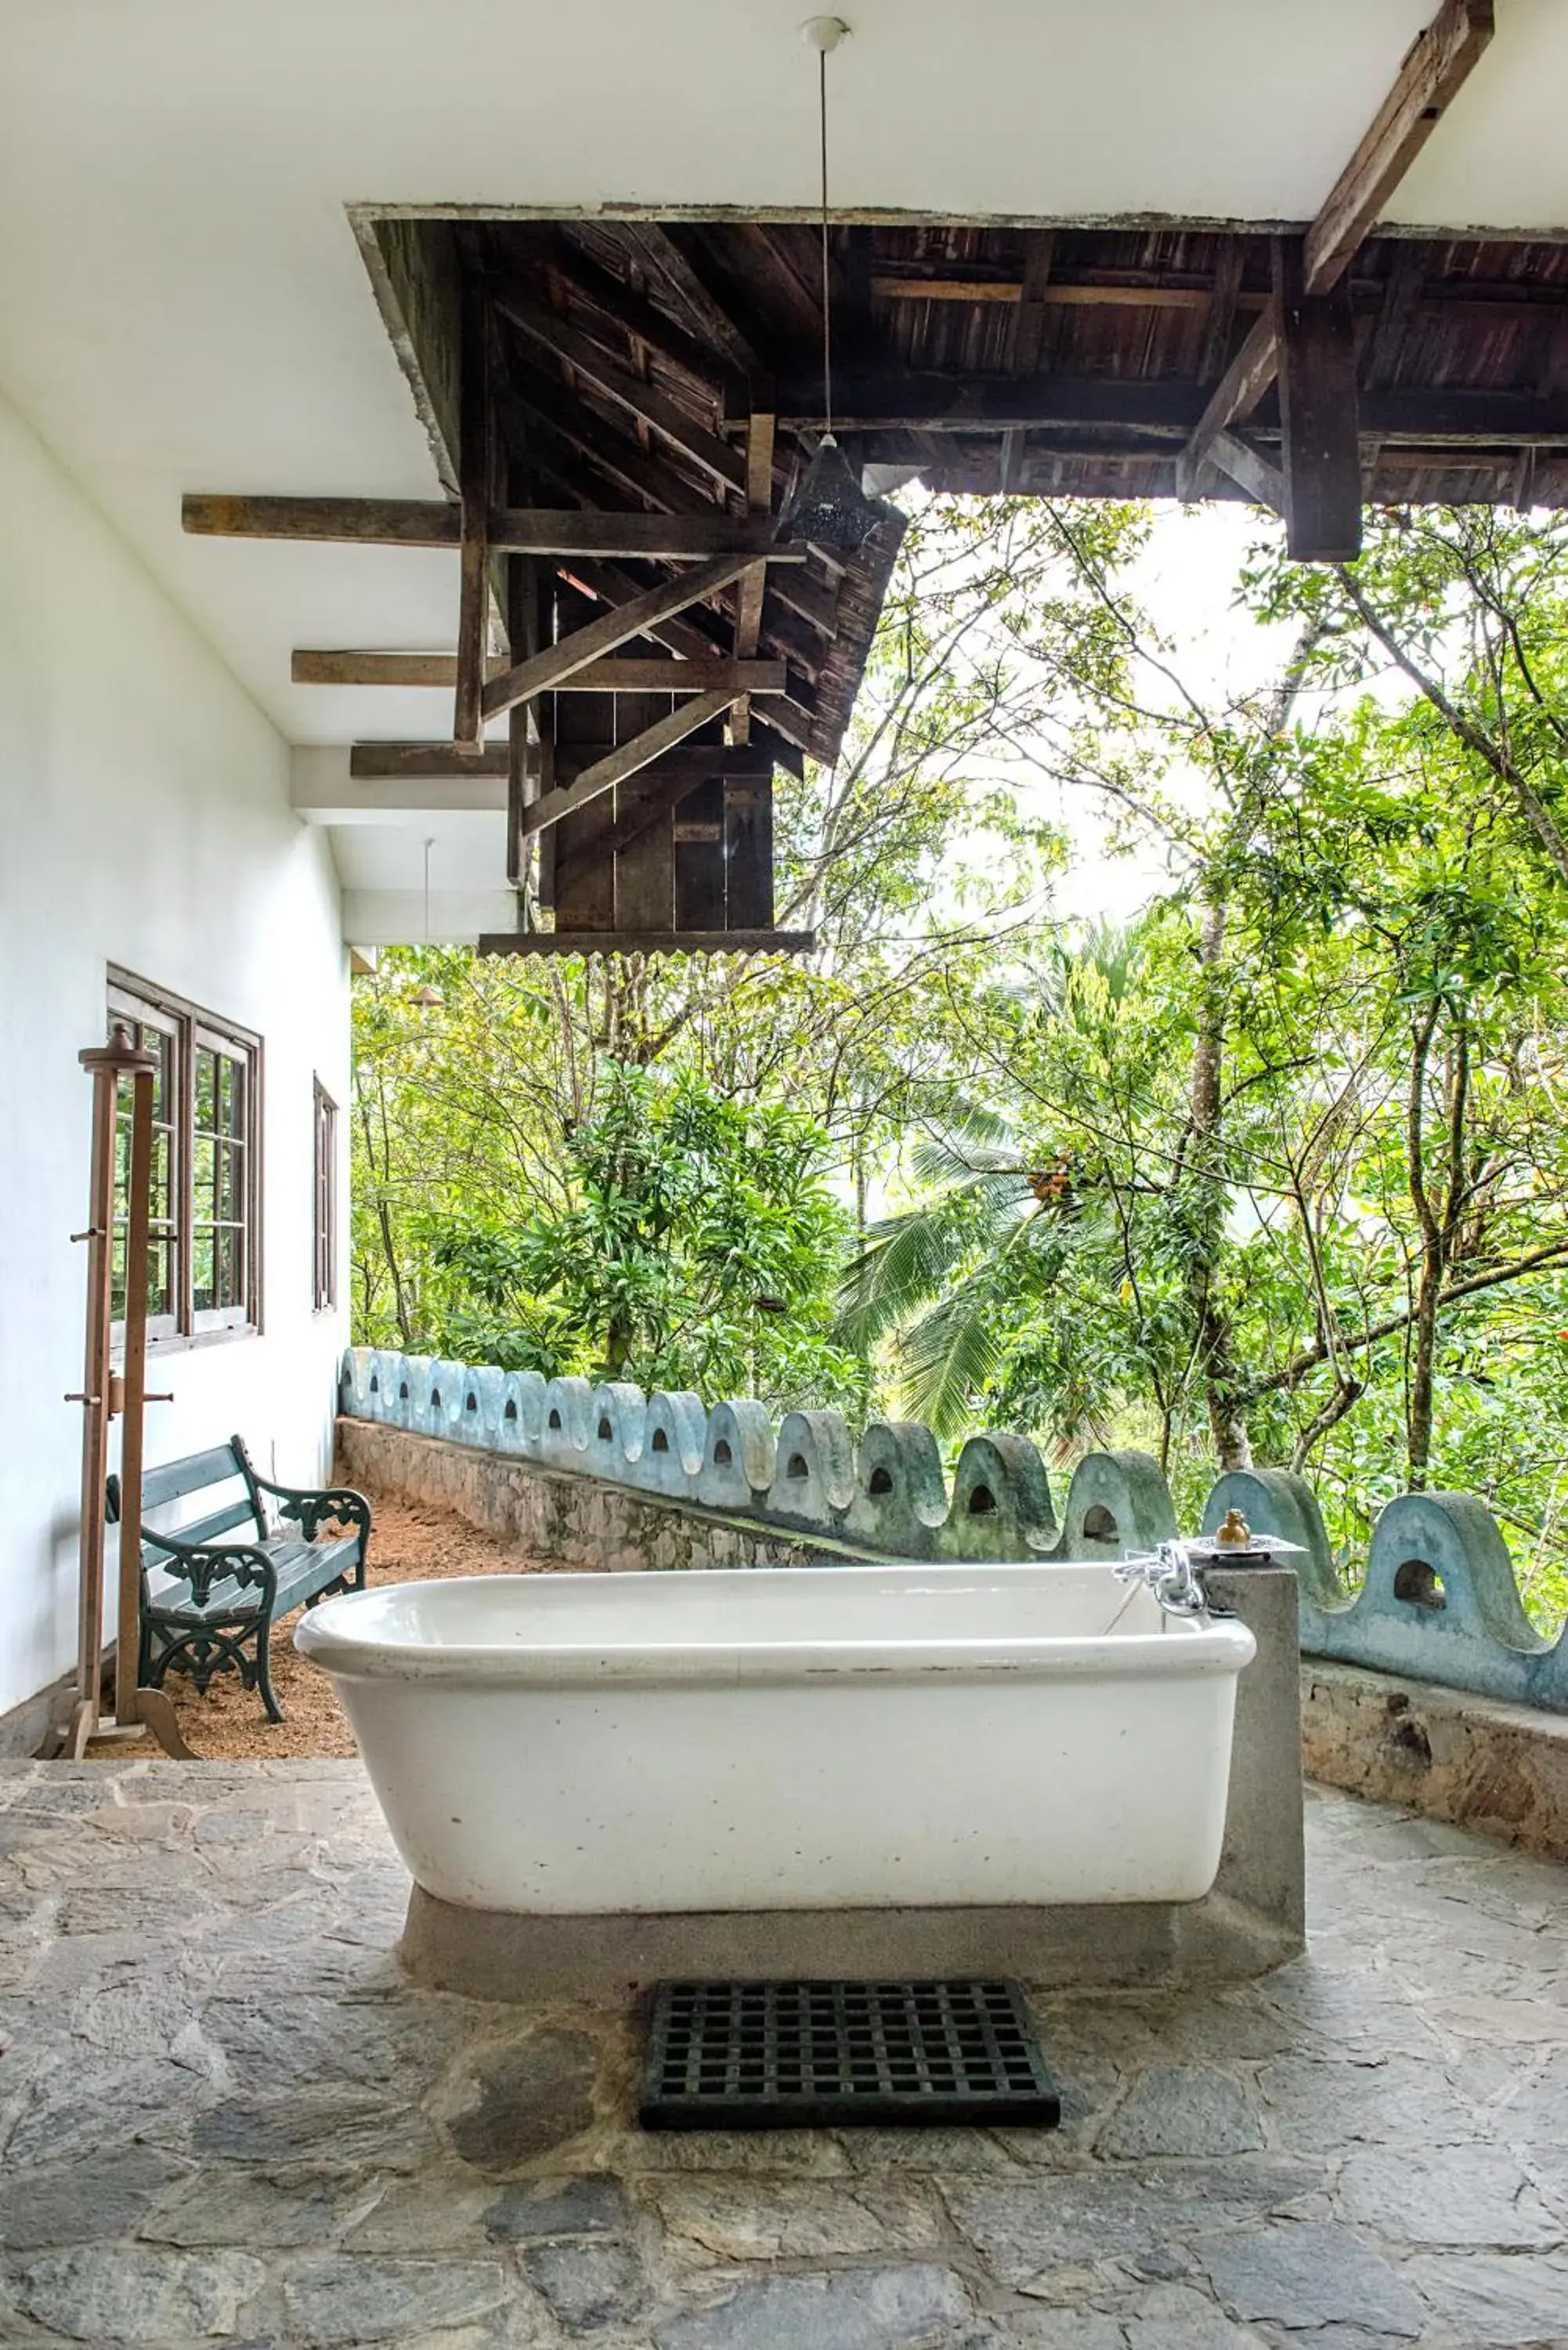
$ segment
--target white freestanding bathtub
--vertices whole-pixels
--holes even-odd
[[[440,1901],[483,1910],[544,1915],[1194,1901],[1214,1882],[1224,1827],[1237,1676],[1254,1655],[1253,1634],[1237,1620],[1168,1617],[1145,1585],[1120,1584],[1108,1565],[1023,1565],[499,1575],[384,1588],[327,1600],[297,1627],[296,1648],[334,1679],[397,1846],[419,1886]]]

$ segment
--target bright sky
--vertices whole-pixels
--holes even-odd
[[[1128,579],[1160,631],[1179,644],[1180,673],[1204,700],[1217,704],[1264,684],[1275,675],[1294,635],[1289,624],[1264,628],[1234,606],[1235,585],[1244,559],[1271,526],[1265,518],[1249,506],[1215,503],[1185,507],[1163,500],[1156,504],[1150,542]],[[1131,855],[1107,853],[1108,820],[1103,808],[1087,794],[1044,780],[1036,788],[1041,805],[1062,824],[1075,845],[1073,865],[1055,893],[1058,911],[1087,920],[1126,920],[1168,880],[1163,853],[1153,841]]]

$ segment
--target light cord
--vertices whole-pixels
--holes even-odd
[[[828,172],[826,82],[826,49],[819,50],[819,108],[821,173],[821,234],[824,342],[824,379],[826,440],[834,440],[831,307],[828,218]]]

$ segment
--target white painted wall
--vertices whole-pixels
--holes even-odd
[[[290,810],[288,750],[273,726],[9,405],[0,399],[0,1099],[5,1120],[0,1195],[0,1714],[69,1668],[74,1657],[79,1415],[61,1396],[80,1384],[85,1264],[67,1235],[86,1222],[90,1089],[76,1054],[104,1033],[106,966],[110,961],[254,1030],[265,1039],[264,1161],[265,1335],[158,1355],[155,1367],[178,1401],[150,1408],[148,1457],[152,1463],[240,1432],[288,1479],[313,1479],[327,1461],[335,1361],[347,1334],[345,1315],[315,1315],[311,1300],[312,1073],[348,1107],[348,978],[336,880],[324,835],[307,829]]]

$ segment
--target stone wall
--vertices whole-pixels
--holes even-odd
[[[1568,1864],[1568,1718],[1326,1660],[1308,1659],[1302,1668],[1303,1765],[1312,1780],[1504,1840],[1552,1861]]]
[[[763,1405],[743,1399],[706,1408],[697,1396],[514,1372],[363,1348],[344,1356],[340,1406],[346,1420],[368,1420],[645,1497],[703,1511],[859,1555],[939,1560],[1118,1557],[1176,1534],[1172,1497],[1156,1462],[1138,1451],[1095,1452],[1076,1467],[1059,1515],[1044,1461],[1027,1439],[1003,1434],[972,1436],[961,1449],[950,1489],[935,1438],[918,1422],[872,1422],[857,1442],[836,1412],[790,1411],[775,1427]]]

